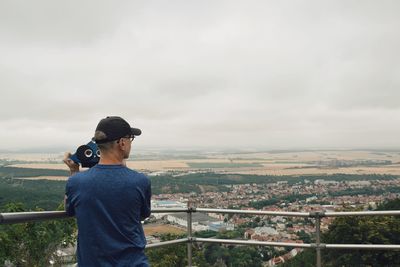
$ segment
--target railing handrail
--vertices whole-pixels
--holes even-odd
[[[270,211],[248,210],[226,209],[198,208],[156,208],[151,211],[153,213],[168,213],[191,212],[216,213],[235,214],[263,215],[293,217],[305,217],[314,218],[318,212],[320,217],[333,217],[356,216],[400,216],[400,210],[382,211],[362,211],[340,212],[327,212],[323,211],[317,212],[292,212]],[[0,213],[0,224],[8,224],[51,219],[67,218],[68,216],[65,211],[36,211],[34,212],[14,212]]]
[[[22,223],[34,221],[37,221],[53,219],[67,218],[68,216],[66,212],[64,211],[37,211],[35,212],[14,212],[0,213],[0,224],[7,224]]]
[[[251,210],[247,210],[227,209],[220,209],[200,208],[195,208],[195,211],[201,212],[212,213],[219,213],[236,214],[240,214],[261,215],[269,215],[278,216],[299,217],[309,217],[311,213],[303,212],[291,212],[271,211],[267,211]]]
[[[180,239],[161,242],[147,245],[146,248],[152,248],[182,243],[188,243],[188,262],[191,267],[191,244],[194,242],[246,245],[271,246],[283,247],[306,248],[312,248],[316,249],[317,255],[317,267],[321,267],[321,249],[355,249],[378,250],[400,250],[400,245],[384,244],[328,244],[320,243],[320,228],[321,218],[326,217],[361,216],[400,216],[400,210],[382,211],[361,211],[339,212],[314,211],[312,212],[292,212],[270,211],[248,210],[222,209],[202,208],[189,207],[185,208],[156,208],[152,209],[151,213],[175,213],[184,212],[188,213],[188,237]],[[249,240],[216,239],[212,238],[201,238],[193,237],[191,228],[192,224],[192,212],[214,213],[233,214],[266,215],[269,216],[278,216],[312,218],[316,218],[316,243],[307,244],[303,243],[273,242],[269,242]],[[52,219],[60,219],[69,217],[65,211],[38,211],[34,212],[14,212],[0,213],[0,224],[6,224],[21,223]]]

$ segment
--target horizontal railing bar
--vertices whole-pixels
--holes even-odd
[[[189,209],[187,208],[154,208],[156,209],[151,209],[151,213],[163,213],[180,212],[189,212]]]
[[[358,249],[377,250],[400,250],[400,245],[393,245],[375,244],[325,244],[324,248],[329,249]]]
[[[41,211],[37,212],[16,212],[4,213],[0,213],[0,224],[4,224],[23,223],[33,221],[43,220],[54,219],[67,218],[68,216],[66,212],[64,211]]]
[[[160,208],[158,209],[154,209],[150,212],[155,213],[187,212],[221,213],[261,215],[282,216],[305,217],[314,217],[316,216],[309,213],[299,212],[284,212],[266,211],[244,210],[220,209],[196,208],[192,210],[187,208],[175,208],[171,209],[167,208]],[[18,212],[0,213],[0,224],[22,223],[32,221],[63,218],[68,217],[65,211],[40,211],[38,212]],[[320,217],[332,217],[355,216],[400,216],[400,211],[355,211],[353,212],[322,212]]]
[[[179,239],[167,241],[156,243],[150,244],[146,246],[146,249],[154,248],[159,247],[171,245],[181,243],[186,243],[190,240],[187,238],[181,238],[183,239]]]
[[[243,210],[221,209],[197,208],[192,210],[187,208],[175,208],[171,209],[167,208],[161,208],[157,209],[153,209],[151,213],[160,213],[183,212],[192,212],[217,213],[244,214],[261,215],[282,216],[305,217],[314,217],[316,216],[309,213],[299,212],[285,212],[265,211]],[[20,212],[0,213],[0,224],[22,223],[32,221],[63,218],[68,217],[65,211],[41,211],[39,212]],[[353,212],[322,212],[320,217],[332,217],[355,216],[400,216],[400,211],[355,211]]]
[[[246,210],[223,209],[218,209],[200,208],[196,208],[197,213],[198,212],[215,213],[223,213],[238,214],[242,214],[263,215],[283,216],[304,217],[310,217],[310,213],[300,212],[286,212],[266,211]]]
[[[400,215],[400,211],[355,211],[353,212],[325,212],[323,215],[326,217],[332,217],[351,216],[396,216]]]
[[[237,240],[223,239],[203,238],[193,238],[193,241],[196,242],[216,243],[229,244],[250,245],[268,246],[285,247],[290,247],[307,248],[311,248],[312,246],[311,244],[297,243],[276,242],[255,241],[251,240]]]

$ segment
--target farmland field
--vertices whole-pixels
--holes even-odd
[[[170,225],[156,224],[148,224],[143,226],[145,234],[146,235],[163,234],[167,233],[178,234],[185,233],[186,231],[182,229],[175,226]]]
[[[173,159],[166,159],[166,155],[153,154],[145,156],[135,156],[133,160],[127,160],[127,166],[133,169],[149,173],[156,172],[165,172],[169,171],[181,173],[194,172],[200,171],[205,169],[219,173],[229,173],[263,175],[303,175],[334,174],[338,173],[349,174],[385,174],[400,175],[400,152],[394,151],[363,151],[341,150],[335,150],[331,151],[300,151],[252,152],[239,152],[233,153],[224,152],[212,153],[200,152],[197,154],[193,152],[193,156],[186,154],[179,159],[179,154],[173,155]],[[10,159],[17,160],[18,163],[6,166],[36,169],[68,170],[62,162],[62,155],[48,155],[50,163],[45,161],[46,155],[28,155],[25,157],[31,161],[23,162],[24,157],[20,156]],[[59,179],[59,178],[49,174],[45,179]],[[0,159],[5,158],[5,155],[0,155]],[[36,162],[32,162],[33,158]],[[54,160],[58,159],[58,163]]]

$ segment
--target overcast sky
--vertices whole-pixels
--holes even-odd
[[[137,148],[249,148],[272,149],[325,148],[400,148],[400,1],[354,1],[348,0],[322,1],[231,1],[206,0],[158,1],[36,1],[0,0],[0,150],[40,149],[53,147],[72,148],[89,141],[99,120],[108,115],[119,115],[125,118],[134,126],[142,129],[143,135],[135,140]]]

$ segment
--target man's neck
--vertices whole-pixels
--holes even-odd
[[[106,165],[113,165],[124,164],[124,160],[123,156],[118,153],[114,153],[110,152],[111,153],[102,153],[99,162],[99,164]]]

